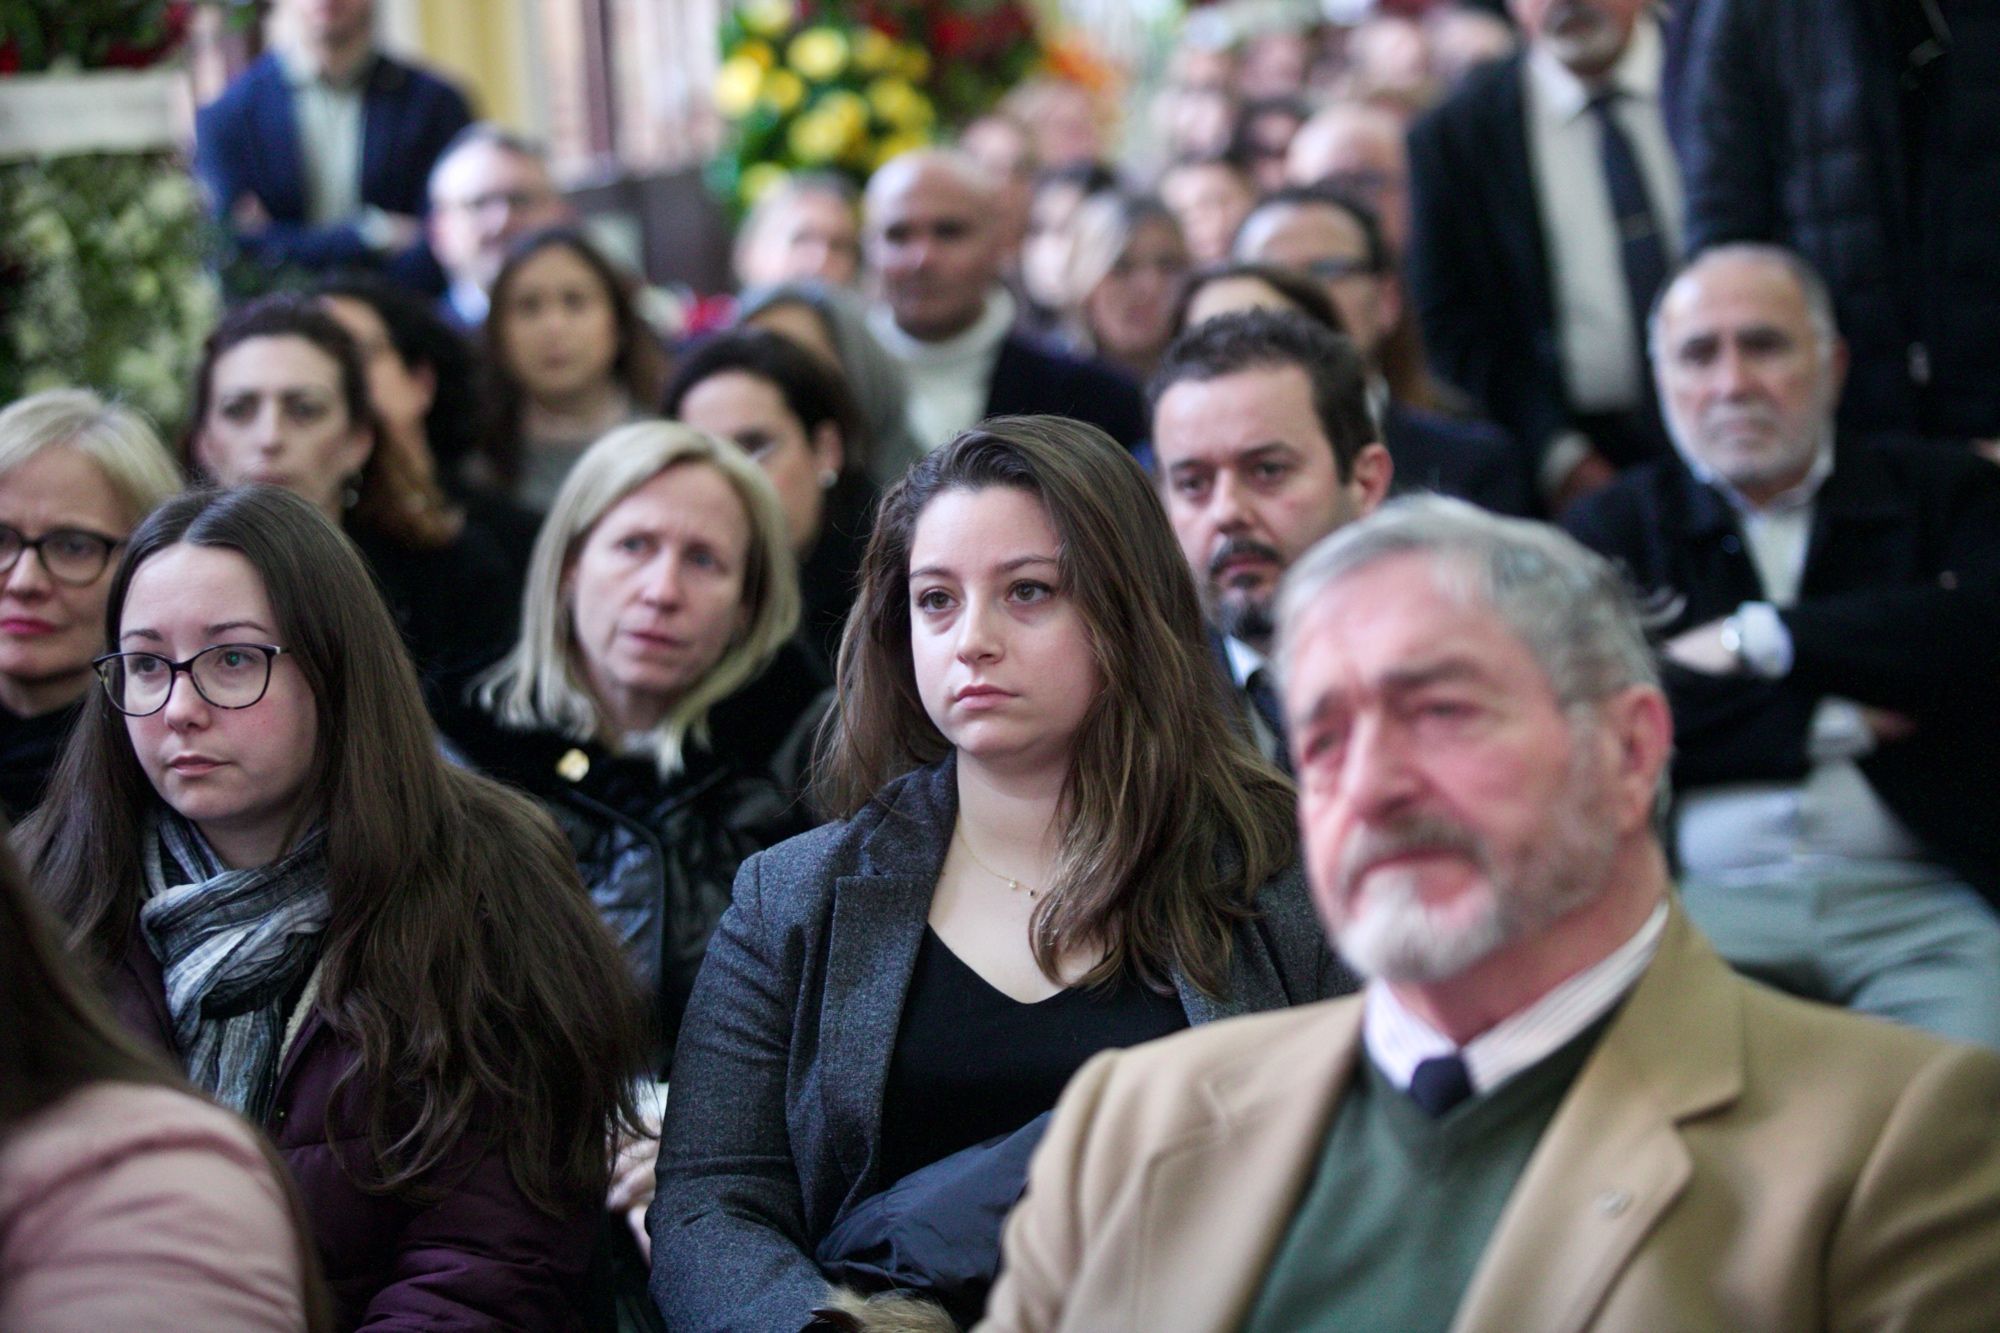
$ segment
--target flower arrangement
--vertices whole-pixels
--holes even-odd
[[[0,142],[0,332],[0,403],[55,385],[81,384],[121,397],[170,428],[181,415],[201,339],[215,318],[216,295],[202,262],[210,238],[197,190],[170,145],[115,151],[57,151]],[[0,0],[0,95],[35,100],[46,86],[99,77],[128,80],[171,59],[186,32],[192,5],[164,0]],[[154,139],[168,133],[163,114]]]
[[[1034,20],[1022,0],[747,0],[726,14],[721,34],[723,61],[715,87],[716,106],[731,127],[731,146],[715,163],[713,184],[734,206],[745,207],[795,170],[835,170],[860,181],[888,158],[933,140],[941,125],[962,123],[984,111],[1045,58]]]

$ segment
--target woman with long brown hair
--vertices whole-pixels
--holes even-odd
[[[180,1326],[283,1333],[331,1328],[313,1261],[279,1165],[249,1127],[191,1093],[123,1033],[62,947],[54,923],[33,899],[12,853],[0,846],[0,1327],[15,1329],[133,1328],[156,1323],[165,1309]]]
[[[990,420],[927,457],[884,500],[841,651],[836,719],[826,739],[821,795],[840,821],[748,860],[697,983],[677,1050],[652,1222],[655,1297],[674,1329],[801,1327],[825,1293],[827,1276],[931,1292],[959,1319],[977,1319],[998,1253],[998,1216],[1020,1187],[1026,1147],[1066,1080],[1089,1055],[1226,1015],[1322,999],[1345,979],[1325,948],[1297,872],[1290,785],[1231,728],[1205,646],[1194,582],[1144,472],[1107,435],[1077,422],[1047,417]],[[958,1235],[953,1271],[869,1271],[856,1256],[913,1239],[895,1219],[914,1205],[916,1227]],[[939,1174],[967,1181],[980,1202],[942,1204]]]
[[[160,508],[133,536],[108,594],[107,638],[113,646],[40,811],[22,830],[39,888],[69,924],[71,945],[104,978],[125,1025],[173,1056],[195,1085],[267,1129],[300,1189],[343,1323],[399,1319],[433,1328],[487,1328],[497,1316],[530,1328],[572,1327],[607,1176],[607,1140],[632,1119],[627,1082],[643,1061],[638,1003],[621,960],[581,890],[566,843],[530,801],[441,760],[409,660],[354,548],[304,500],[270,486],[186,495]]]

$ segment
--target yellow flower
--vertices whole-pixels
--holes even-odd
[[[798,117],[787,132],[788,147],[796,160],[809,165],[823,165],[834,160],[844,151],[851,136],[849,129],[839,118],[814,110]]]
[[[815,104],[816,110],[843,125],[851,135],[859,135],[865,130],[869,114],[869,105],[860,95],[845,89],[834,89],[820,95]]]
[[[764,77],[764,70],[753,61],[737,57],[726,61],[718,72],[714,90],[714,98],[717,109],[726,117],[733,119],[741,118],[753,108]]]
[[[905,81],[892,78],[881,78],[871,82],[866,89],[867,100],[877,116],[898,129],[908,131],[928,128],[934,122],[934,111],[928,99]]]
[[[770,44],[761,40],[752,39],[742,42],[730,57],[750,60],[766,71],[776,64],[776,52]]]
[[[913,83],[922,83],[928,79],[931,69],[929,54],[920,46],[906,43],[899,47],[897,58],[898,70],[905,79]]]
[[[753,205],[767,192],[784,182],[789,174],[785,168],[772,163],[759,163],[744,169],[738,183],[738,196],[745,206]]]
[[[807,91],[804,81],[788,69],[775,69],[764,76],[760,93],[761,100],[782,115],[798,107]]]
[[[878,168],[894,158],[929,145],[931,139],[925,134],[905,131],[887,136],[876,146],[872,166]]]
[[[739,15],[748,30],[768,36],[777,37],[789,26],[793,15],[793,6],[790,0],[747,0],[739,6]]]
[[[845,66],[848,54],[848,41],[840,32],[825,26],[815,26],[804,31],[791,42],[786,52],[789,65],[807,79],[817,82],[825,82],[837,76]]]
[[[888,69],[897,58],[896,43],[879,30],[871,27],[865,27],[853,37],[853,54],[856,65],[864,74],[878,74]]]

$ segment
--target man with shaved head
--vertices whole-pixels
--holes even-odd
[[[1145,437],[1145,413],[1139,387],[1106,365],[1073,357],[1015,332],[1016,304],[1000,280],[1005,251],[1004,210],[998,186],[970,157],[955,152],[925,149],[896,157],[877,171],[866,189],[864,247],[878,299],[869,322],[878,339],[904,366],[909,382],[909,422],[913,436],[924,449],[937,446],[988,415],[1059,414],[1097,425],[1129,448]]]

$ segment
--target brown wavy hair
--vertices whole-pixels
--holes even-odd
[[[1252,915],[1257,888],[1295,859],[1293,786],[1231,725],[1208,646],[1195,584],[1154,488],[1133,458],[1099,429],[1070,419],[1043,416],[990,419],[927,456],[884,498],[861,568],[860,591],[841,644],[837,685],[841,706],[823,733],[816,795],[828,812],[848,817],[865,807],[883,784],[917,766],[942,760],[951,748],[921,705],[911,654],[909,562],[914,529],[931,500],[946,492],[1006,486],[1038,497],[1056,534],[1061,585],[1086,622],[1104,688],[1081,723],[1061,804],[1062,847],[1053,883],[1034,912],[1030,943],[1043,973],[1055,980],[1057,960],[1080,949],[1106,951],[1080,984],[1104,984],[1128,972],[1166,993],[1174,967],[1211,997],[1226,988],[1233,924]]]
[[[357,1046],[369,1147],[381,1175],[363,1186],[426,1201],[449,1191],[436,1172],[469,1144],[501,1147],[524,1194],[554,1213],[606,1188],[608,1135],[634,1122],[627,1081],[644,1065],[643,1007],[625,962],[584,894],[567,840],[529,799],[442,760],[399,634],[356,551],[309,502],[269,486],[185,494],[161,507],[133,536],[108,592],[107,641],[115,641],[130,580],[147,559],[178,543],[237,551],[256,569],[271,599],[278,635],[313,693],[320,744],[307,780],[316,797],[298,819],[325,823],[332,915],[325,935],[318,1006],[337,1034]],[[45,802],[21,830],[40,891],[69,925],[72,949],[107,972],[129,948],[143,892],[142,847],[156,794],[136,759],[121,715],[93,688],[61,758]]]

